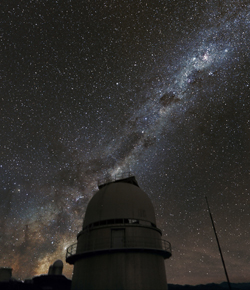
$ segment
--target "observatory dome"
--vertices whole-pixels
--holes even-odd
[[[59,268],[63,268],[63,262],[60,260],[56,260],[53,265],[55,267]]]
[[[153,206],[151,201],[145,192],[135,185],[120,181],[119,182],[115,182],[102,186],[100,190],[93,196],[88,205],[86,211],[83,226],[83,228],[93,223],[107,220],[116,219],[128,219],[141,220],[149,222],[155,224],[155,214]]]

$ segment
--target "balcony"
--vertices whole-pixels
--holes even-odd
[[[69,264],[73,264],[78,258],[87,255],[91,255],[101,253],[101,252],[128,251],[128,252],[135,251],[153,252],[162,256],[166,259],[171,257],[171,245],[169,242],[162,239],[147,239],[139,237],[130,237],[132,238],[127,238],[123,240],[119,239],[120,240],[108,239],[102,239],[84,243],[86,244],[80,244],[77,248],[77,243],[74,244],[68,247],[66,253],[66,260]]]

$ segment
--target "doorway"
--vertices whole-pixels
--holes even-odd
[[[112,229],[111,232],[112,243],[111,246],[113,248],[121,248],[125,247],[125,229]]]

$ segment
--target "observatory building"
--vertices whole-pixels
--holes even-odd
[[[134,176],[130,176],[99,185],[99,189],[89,202],[86,211],[82,230],[77,237],[77,244],[73,244],[67,249],[66,260],[69,264],[73,264],[74,268],[72,280],[72,290],[148,290],[167,290],[167,284],[164,260],[171,256],[171,247],[170,243],[161,239],[162,234],[160,229],[157,228],[154,210],[152,203],[146,193],[140,189]]]

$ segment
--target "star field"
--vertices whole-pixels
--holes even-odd
[[[47,272],[50,265],[57,259],[65,260],[66,248],[76,241],[76,235],[81,229],[86,206],[96,190],[98,180],[128,171],[134,173],[141,188],[150,196],[155,208],[158,227],[163,231],[163,238],[171,242],[173,250],[173,257],[165,262],[168,282],[174,284],[202,284],[226,281],[205,201],[207,195],[215,222],[229,276],[232,282],[249,282],[250,174],[250,48],[250,1],[118,1],[114,0],[100,1],[4,1],[2,12],[1,45],[1,146],[0,169],[1,177],[0,266],[12,267],[14,277],[23,279]],[[71,279],[73,268],[64,262],[64,274]]]

